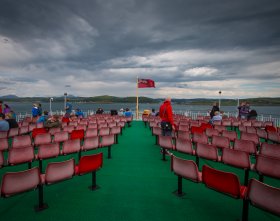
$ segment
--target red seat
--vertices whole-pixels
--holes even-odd
[[[31,169],[23,171],[17,172],[8,172],[3,175],[1,187],[1,196],[5,197],[9,197],[20,193],[35,189],[40,185],[40,175],[39,168],[36,167]]]
[[[263,138],[263,139],[267,140],[268,136],[266,130],[261,128],[257,128],[256,131],[256,132],[259,137],[259,138]]]
[[[21,126],[19,129],[19,135],[22,135],[30,133],[29,132],[29,126]]]
[[[32,131],[32,137],[35,138],[38,134],[42,134],[47,133],[49,132],[45,129],[47,128],[34,128]]]
[[[182,178],[190,180],[194,182],[198,183],[202,181],[202,176],[201,172],[199,172],[198,168],[195,162],[191,160],[187,160],[177,157],[172,154],[171,157],[171,171],[175,172],[173,173],[178,176],[178,188],[174,193],[179,196],[180,196],[184,195],[182,191]]]
[[[192,147],[192,142],[189,140],[182,138],[177,138],[176,141],[175,145],[175,149],[176,151],[188,154],[195,155],[195,151]]]
[[[242,132],[241,135],[240,139],[243,140],[250,140],[254,142],[256,146],[259,145],[259,138],[257,134],[256,133],[252,133]]]
[[[28,135],[20,135],[22,136],[17,136],[13,137],[12,142],[11,148],[17,148],[28,147],[32,145],[31,137]]]
[[[80,158],[79,163],[75,168],[75,174],[78,175],[83,175],[88,173],[92,173],[92,185],[88,187],[92,190],[94,190],[98,188],[97,184],[96,183],[96,171],[100,169],[102,167],[103,161],[103,153],[99,153],[97,154],[83,156]],[[92,138],[87,138],[90,139]]]
[[[8,136],[8,131],[0,131],[0,138],[7,138]]]
[[[280,216],[280,208],[279,204],[280,200],[280,188],[273,187],[269,185],[263,183],[254,179],[251,179],[248,188],[246,196],[246,200],[244,201],[243,212],[242,221],[247,221],[249,212],[248,213],[249,205],[249,201],[252,206],[253,206],[261,209],[271,213],[277,216]]]
[[[115,137],[115,143],[119,144],[118,143],[118,136],[121,132],[121,127],[119,126],[112,126],[110,129],[110,134],[113,134]]]
[[[19,128],[10,128],[8,132],[8,137],[11,137],[18,136],[19,132]]]
[[[268,140],[269,140],[275,143],[280,143],[280,134],[279,136],[278,132],[268,132]]]
[[[249,172],[251,168],[251,165],[249,153],[243,151],[230,149],[228,148],[224,148],[222,153],[222,157],[221,160],[224,164],[227,164],[235,167],[240,168],[244,170],[244,185],[247,186],[249,177]]]
[[[235,141],[236,138],[237,140],[237,135],[236,131],[222,131],[222,136],[225,137],[229,138],[230,141]]]
[[[222,193],[238,199],[241,198],[242,200],[245,196],[246,191],[246,187],[240,185],[239,179],[237,175],[233,173],[226,172],[212,168],[206,165],[203,165],[202,172],[202,180],[208,188],[210,188]]]
[[[8,150],[9,147],[8,138],[0,138],[0,152],[7,150]]]
[[[66,180],[72,178],[75,174],[75,162],[73,158],[68,160],[60,162],[54,162],[48,163],[45,174],[41,174],[41,183],[43,184],[47,184],[47,185],[55,183]]]
[[[203,134],[198,133],[194,133],[192,137],[193,144],[194,143],[208,143],[208,136],[207,138],[206,134],[202,133]]]
[[[239,139],[235,140],[235,141],[233,149],[238,150],[244,151],[249,153],[250,154],[255,154],[257,153],[257,149],[255,144],[254,142],[249,140],[244,140]]]
[[[115,139],[113,134],[108,134],[110,135],[105,135],[101,137],[100,138],[100,142],[99,146],[102,147],[107,147],[108,149],[108,157],[110,160],[111,156],[111,146],[115,143]]]
[[[58,156],[60,152],[60,148],[58,143],[52,143],[48,144],[44,144],[39,146],[37,156],[36,154],[36,159],[43,160],[41,159],[46,159],[56,157]]]
[[[265,128],[266,131],[269,132],[277,132],[277,131],[276,127],[275,127],[271,125],[266,125]]]
[[[25,163],[30,163],[33,161],[35,157],[34,153],[34,149],[33,146],[28,146],[30,147],[16,148],[11,148],[8,153],[8,163],[9,165],[13,165]],[[32,166],[29,164],[29,168],[30,167]]]
[[[205,131],[205,133],[208,137],[212,137],[214,135],[218,136],[219,135],[219,131],[216,129],[212,128],[207,128]]]
[[[49,133],[43,133],[45,134],[40,134],[36,135],[36,137],[34,139],[34,146],[38,146],[44,144],[48,144],[52,142],[51,134]]]
[[[53,142],[57,142],[60,143],[65,141],[69,139],[69,133],[66,131],[59,131],[61,132],[56,132],[54,135]]]
[[[199,126],[191,126],[191,133],[194,134],[194,133],[203,134],[206,128],[203,128]]]
[[[78,139],[73,139],[75,140],[70,140],[64,141],[61,152],[62,155],[68,155],[66,154],[76,153],[80,152],[81,148],[80,140]]]
[[[178,130],[177,133],[177,138],[188,139],[186,140],[191,140],[191,132],[190,131],[186,131]]]
[[[48,131],[51,135],[55,135],[54,134],[61,131],[61,128],[57,127],[52,127],[54,128],[49,128],[49,131]]]
[[[280,178],[280,162],[279,158],[272,157],[261,155],[257,155],[256,158],[256,163],[253,169],[255,169],[259,175],[259,180],[263,182],[264,176],[267,176],[272,177],[278,179]]]
[[[259,154],[267,156],[279,158],[280,161],[280,144],[274,144],[266,143],[262,143],[262,145],[261,145]]]
[[[99,136],[109,135],[110,133],[110,128],[106,126],[105,128],[105,126],[100,128],[99,129]]]
[[[0,167],[1,169],[4,165],[4,156],[2,151],[0,151]]]
[[[84,130],[82,129],[78,130],[73,130],[70,135],[70,139],[73,140],[74,139],[78,139],[83,140],[84,138]]]
[[[84,139],[84,142],[82,147],[81,148],[82,151],[92,150],[93,149],[97,149],[99,146],[99,137],[97,136],[93,137],[89,137]]]
[[[221,157],[218,155],[218,151],[217,147],[214,146],[209,144],[201,143],[197,143],[196,154],[197,157],[196,162],[199,167],[199,158],[203,158],[208,160],[217,161],[217,162],[221,161]]]
[[[230,142],[229,138],[221,136],[214,136],[216,135],[212,136],[212,145],[213,145],[217,147],[222,149],[227,148],[231,147],[230,146]]]

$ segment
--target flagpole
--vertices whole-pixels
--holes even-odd
[[[138,102],[139,102],[138,99],[138,75],[137,77],[136,92],[136,117],[137,121],[139,117],[139,113]]]
[[[136,118],[138,121],[139,116],[138,101],[138,76],[137,76],[136,91]]]

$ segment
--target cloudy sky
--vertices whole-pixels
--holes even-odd
[[[110,95],[123,97],[136,95],[136,77],[152,79],[156,82],[156,88],[139,89],[139,95],[157,98],[168,96],[175,98],[217,98],[221,89],[223,98],[276,97],[280,97],[280,0],[129,0],[0,0],[0,96],[11,94],[19,96],[62,96],[64,92],[78,96],[87,96]]]

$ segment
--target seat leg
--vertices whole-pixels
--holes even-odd
[[[111,146],[108,146],[108,159],[111,159]]]
[[[92,171],[92,185],[88,187],[91,191],[92,189],[92,191],[100,188],[96,183],[96,171]]]
[[[244,185],[247,186],[248,185],[249,173],[249,169],[245,169],[244,180]]]
[[[166,158],[166,149],[164,148],[162,148],[162,159],[163,161],[167,161]]]
[[[249,201],[245,199],[243,199],[243,203],[242,216],[242,221],[248,221],[249,207]]]
[[[39,185],[38,190],[38,201],[39,201],[37,206],[34,207],[35,211],[38,212],[39,212],[48,208],[48,204],[44,203],[43,194],[43,185]]]
[[[181,197],[186,194],[182,192],[182,176],[178,176],[178,183],[177,181],[178,185],[178,189],[175,191],[173,193],[178,196]]]

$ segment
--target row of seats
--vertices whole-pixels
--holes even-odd
[[[174,193],[179,196],[183,196],[184,194],[182,191],[182,178],[198,183],[204,183],[206,187],[207,187],[221,193],[225,194],[230,197],[237,199],[243,199],[242,221],[247,221],[249,217],[249,202],[253,206],[269,212],[278,216],[280,216],[280,209],[279,205],[280,199],[280,189],[263,183],[254,179],[250,179],[248,187],[241,185],[238,177],[236,174],[223,171],[212,168],[206,165],[203,165],[202,172],[199,171],[197,165],[194,161],[190,160],[186,160],[178,157],[172,154],[171,157],[171,169],[178,178],[178,188]]]
[[[24,171],[14,172],[8,172],[4,174],[2,178],[1,189],[1,197],[5,198],[25,192],[31,190],[38,189],[38,204],[36,207],[36,211],[40,211],[49,207],[44,201],[44,195],[43,188],[48,185],[55,184],[62,181],[70,179],[76,175],[83,175],[88,173],[92,173],[92,183],[90,187],[91,190],[94,190],[98,188],[96,181],[96,171],[102,167],[103,161],[103,153],[99,153],[95,154],[81,157],[78,164],[75,166],[75,160],[71,159],[66,161],[58,162],[54,162],[48,163],[45,173],[40,172],[40,168],[36,167]]]
[[[3,151],[0,151],[0,167],[17,165],[18,164],[29,163],[29,167],[31,167],[31,163],[35,160],[40,160],[57,157],[60,155],[66,155],[76,153],[78,153],[80,158],[82,152],[90,150],[104,147],[108,147],[108,158],[111,158],[111,146],[115,144],[115,136],[112,134],[108,135],[85,138],[82,145],[80,139],[75,139],[67,140],[63,141],[62,145],[58,142],[50,143],[52,142],[46,143],[42,143],[38,145],[38,151],[35,155],[35,149],[31,144],[29,135],[20,136],[16,137],[20,140],[20,142],[12,142],[13,147],[8,149],[7,159],[4,159],[4,155]],[[17,143],[20,145],[25,145],[20,147],[16,145]],[[38,137],[43,135],[42,133]]]
[[[78,124],[77,126],[73,125],[62,125],[62,127],[56,128],[50,128],[48,131],[52,134],[53,134],[58,131],[67,131],[71,133],[74,130],[79,130],[96,129],[100,130],[103,128],[110,128],[120,127],[121,129],[125,127],[125,122],[121,122],[115,123],[116,122],[108,124],[107,123],[95,124],[97,123],[87,125],[83,124]],[[43,125],[39,126],[41,124],[31,124],[33,125],[18,127],[20,128],[12,128],[8,131],[1,131],[0,134],[0,139],[3,138],[9,138],[20,135],[35,133],[33,132],[37,130],[43,129],[48,130],[43,127]]]
[[[248,141],[237,140],[233,149],[227,148],[222,148],[222,153],[223,154],[219,155],[219,147],[220,147],[218,143],[212,144],[202,143],[198,142],[196,145],[195,150],[191,141],[180,138],[176,139],[175,146],[171,137],[159,135],[159,146],[165,150],[172,150],[183,153],[191,155],[196,156],[196,162],[199,166],[199,159],[201,158],[214,161],[219,162],[243,169],[245,171],[244,180],[244,184],[247,184],[248,179],[250,170],[256,171],[259,175],[259,179],[263,181],[263,177],[267,176],[275,178],[280,179],[280,145],[272,144],[264,143],[261,147],[259,154],[253,149],[254,145],[252,145],[250,150],[250,146],[247,146]],[[256,158],[256,163],[251,165],[250,157],[250,153],[254,153]],[[167,152],[163,150],[163,160],[166,160],[165,156]]]

